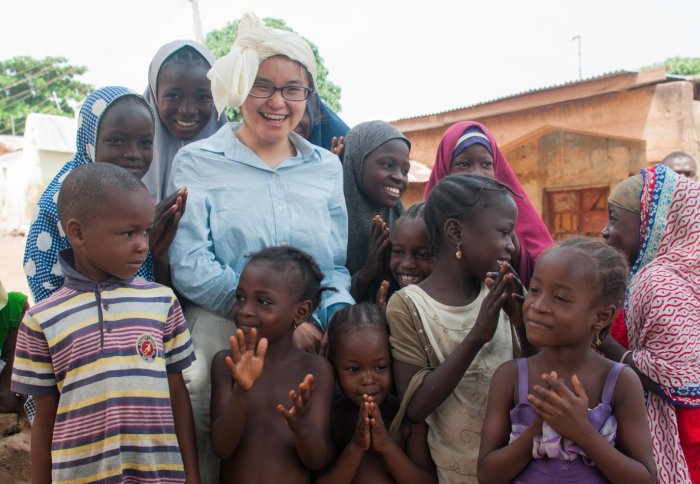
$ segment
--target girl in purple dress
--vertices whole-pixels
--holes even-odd
[[[607,330],[624,297],[627,277],[625,261],[618,252],[593,239],[573,238],[557,245],[542,254],[537,263],[523,307],[527,338],[530,343],[543,349],[538,355],[504,363],[495,372],[491,384],[478,461],[478,482],[563,483],[634,482],[638,484],[655,482],[655,470],[650,433],[645,425],[646,416],[641,383],[632,370],[602,357],[591,347],[601,341],[600,334]]]

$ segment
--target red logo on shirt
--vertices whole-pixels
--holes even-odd
[[[142,334],[137,341],[136,346],[137,351],[142,359],[147,362],[151,362],[155,360],[157,356],[158,352],[158,348],[154,337],[149,334]]]

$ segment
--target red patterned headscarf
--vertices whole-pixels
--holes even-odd
[[[514,230],[521,246],[520,266],[516,268],[523,283],[528,287],[530,278],[534,270],[534,263],[539,254],[553,244],[553,240],[546,226],[528,198],[517,178],[498,146],[491,132],[482,124],[472,121],[463,121],[455,124],[446,130],[441,140],[431,174],[425,190],[424,199],[426,199],[434,186],[443,178],[450,174],[454,151],[457,142],[467,129],[477,127],[485,134],[489,142],[494,160],[495,179],[509,186],[518,197],[514,197],[518,210],[518,219]]]
[[[700,185],[678,175],[663,165],[657,165],[641,171],[644,179],[640,201],[640,252],[633,267],[625,304],[625,323],[635,366],[656,383],[663,397],[650,392],[647,404],[647,415],[650,422],[659,482],[691,482],[681,444],[688,449],[700,449]],[[688,462],[693,472],[697,472],[698,462]]]

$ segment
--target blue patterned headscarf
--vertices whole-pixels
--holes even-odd
[[[58,261],[58,251],[71,247],[59,221],[56,203],[62,182],[70,171],[79,166],[95,161],[96,145],[100,120],[111,104],[124,96],[134,96],[143,100],[145,106],[149,106],[142,96],[124,87],[110,86],[99,89],[88,95],[80,109],[76,139],[76,154],[62,167],[49,184],[38,202],[37,213],[28,233],[23,264],[30,288],[36,302],[49,296],[63,285],[63,276]],[[136,275],[153,281],[152,260],[150,255]]]

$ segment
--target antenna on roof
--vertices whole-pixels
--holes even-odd
[[[580,34],[573,37],[571,41],[578,40],[578,70],[579,80],[583,79],[582,72],[581,50],[581,36]]]

